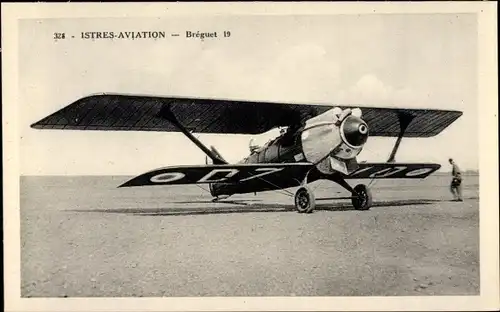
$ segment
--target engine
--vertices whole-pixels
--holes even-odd
[[[319,170],[324,173],[331,173],[334,171],[340,171],[347,174],[346,163],[354,159],[361,151],[368,138],[369,134],[368,125],[361,118],[361,111],[358,109],[347,109],[342,111],[339,107],[333,109],[308,120],[301,135],[302,145],[303,151],[307,161],[316,164]]]

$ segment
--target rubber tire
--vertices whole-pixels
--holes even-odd
[[[296,210],[300,213],[312,213],[315,207],[315,198],[313,193],[310,189],[310,188],[306,186],[301,186],[296,192],[294,197],[294,201]],[[299,204],[299,200],[301,196],[307,196],[307,206],[303,207]]]
[[[368,210],[372,205],[372,196],[371,192],[367,186],[363,184],[359,184],[354,187],[354,191],[357,192],[352,194],[353,198],[352,199],[352,204],[356,210]],[[358,198],[356,193],[360,193],[363,194],[364,200],[362,201]]]

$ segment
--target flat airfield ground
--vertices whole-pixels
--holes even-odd
[[[210,203],[211,196],[196,186],[133,188],[115,188],[129,177],[21,177],[21,293],[23,297],[81,297],[240,296],[364,296],[479,295],[479,189],[477,175],[464,176],[464,202],[451,202],[448,187],[450,176],[435,175],[423,180],[377,180],[372,186],[375,205],[368,211],[354,211],[348,201],[328,201],[319,203],[313,214],[299,214],[293,211],[293,198],[274,192],[234,196],[235,203]],[[329,181],[312,183],[316,197],[345,196],[346,192]]]

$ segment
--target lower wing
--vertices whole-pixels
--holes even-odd
[[[138,176],[130,180],[118,187],[123,187],[161,185],[188,184],[194,184],[224,182],[235,182],[251,180],[252,179],[263,178],[270,175],[281,174],[288,178],[303,177],[312,166],[310,163],[282,163],[278,164],[235,164],[213,165],[185,166],[169,167],[157,169]]]
[[[348,179],[362,179],[366,178],[381,179],[421,179],[425,178],[439,169],[442,165],[429,163],[360,163],[358,169],[346,177]]]

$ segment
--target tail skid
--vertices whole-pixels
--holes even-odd
[[[220,195],[222,196],[217,196],[212,199],[212,202],[219,202],[226,199],[230,197],[232,195]]]

